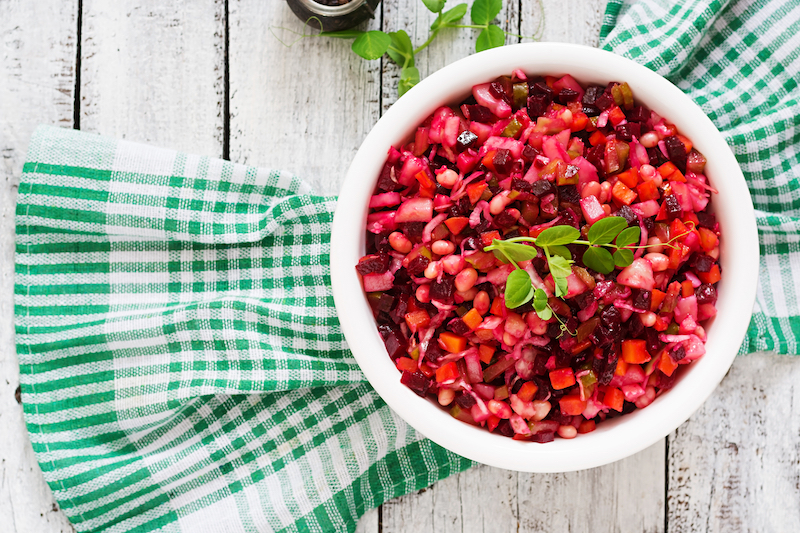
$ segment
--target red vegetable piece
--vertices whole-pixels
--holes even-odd
[[[586,409],[587,401],[581,400],[579,394],[570,394],[564,396],[559,400],[559,404],[561,411],[564,415],[573,416],[579,415]]]
[[[650,361],[651,357],[648,352],[646,346],[646,341],[639,339],[629,339],[622,342],[622,360],[630,364],[640,364]]]
[[[556,390],[560,390],[571,386],[576,383],[573,369],[568,367],[550,371],[549,376],[552,386]]]

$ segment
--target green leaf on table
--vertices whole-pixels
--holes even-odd
[[[475,0],[472,7],[471,14],[471,18],[474,24],[479,25],[485,25],[492,21],[499,13],[502,8],[502,0]]]
[[[512,309],[524,304],[531,300],[534,296],[534,290],[528,273],[523,270],[516,269],[511,272],[506,281],[505,298],[505,304],[507,308]]]
[[[609,244],[621,231],[627,227],[627,221],[621,217],[614,216],[601,219],[595,222],[590,228],[587,236],[590,243],[597,245]]]
[[[482,31],[476,41],[476,52],[480,52],[492,48],[503,46],[505,42],[505,34],[502,29],[495,25],[490,25]]]
[[[345,39],[353,39],[357,38],[365,33],[365,32],[359,30],[347,29],[348,30],[333,31],[331,32],[323,31],[319,33],[319,36],[336,38]]]
[[[588,267],[603,274],[609,274],[614,268],[615,261],[610,252],[604,248],[591,246],[583,253],[583,263]]]
[[[404,94],[420,81],[420,74],[418,69],[413,66],[406,67],[401,70],[401,76],[398,85],[398,95],[401,96]]]
[[[580,231],[572,226],[564,225],[558,225],[543,230],[536,238],[536,245],[542,247],[548,247],[556,245],[563,245],[570,244],[580,237]]]
[[[619,267],[626,267],[633,263],[633,252],[629,249],[619,249],[614,252],[613,256],[614,264]]]
[[[444,7],[446,0],[422,0],[423,4],[433,13],[437,13],[441,12]]]
[[[572,255],[570,251],[566,246],[560,245],[552,245],[547,247],[548,251],[551,255],[556,255],[568,260],[572,260]]]
[[[641,234],[641,229],[637,226],[627,228],[620,232],[616,239],[616,245],[621,248],[639,242]]]
[[[387,53],[394,62],[401,67],[414,67],[414,55],[413,46],[407,33],[403,30],[399,30],[389,34],[391,38],[391,43],[387,51]]]
[[[391,37],[387,34],[381,31],[374,30],[364,33],[356,38],[351,47],[355,53],[365,59],[370,60],[378,59],[386,53],[392,41]]]
[[[463,18],[467,11],[467,4],[462,3],[445,12],[439,14],[439,15],[431,26],[431,31],[436,31],[444,27],[449,26],[458,22]]]

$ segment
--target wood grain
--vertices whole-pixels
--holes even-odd
[[[737,358],[725,379],[701,409],[669,437],[668,522],[670,532],[699,532],[732,531],[765,532],[796,531],[800,520],[800,369],[797,358],[764,354],[755,354]]]
[[[81,130],[101,132],[107,135],[215,157],[222,156],[224,85],[224,0],[169,0],[145,3],[130,0],[109,2],[100,0],[84,0],[83,7],[80,122]]]
[[[38,467],[26,432],[21,408],[15,398],[19,377],[14,338],[13,312],[14,254],[14,214],[17,189],[26,150],[33,130],[40,123],[72,127],[76,53],[78,4],[76,0],[45,0],[34,2],[19,0],[0,1],[0,313],[3,319],[0,323],[0,531],[14,533],[66,533],[74,531],[66,518],[58,509]]]
[[[292,31],[302,32],[304,27],[285,2],[256,0],[235,0],[230,2],[230,40],[229,57],[230,81],[231,159],[238,162],[291,171],[305,179],[321,194],[336,194],[357,148],[379,116],[380,60],[366,61],[349,51],[350,41],[312,37],[297,40]],[[377,18],[362,25],[362,29],[378,29],[381,20]],[[283,45],[279,38],[285,41],[296,40],[291,46]]]

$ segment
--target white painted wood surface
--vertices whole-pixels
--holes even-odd
[[[365,62],[350,52],[348,42],[307,38],[287,49],[271,35],[269,27],[303,28],[280,0],[227,0],[229,91],[225,86],[226,0],[150,2],[83,0],[79,118],[81,129],[218,157],[226,147],[232,160],[293,171],[309,180],[322,193],[335,193],[360,142],[383,111],[395,101],[398,70],[387,59]],[[800,379],[799,359],[760,354],[740,358],[710,400],[669,438],[624,461],[588,471],[558,475],[528,475],[483,466],[442,481],[421,492],[393,500],[364,516],[358,525],[358,533],[558,531],[704,532],[719,531],[795,531],[800,523]],[[24,430],[21,408],[14,399],[18,375],[13,339],[13,216],[16,188],[29,137],[37,122],[73,126],[78,25],[78,0],[0,0],[0,145],[2,181],[0,192],[0,421],[0,533],[68,533],[72,530],[41,478]],[[530,36],[541,30],[543,39],[596,45],[605,0],[508,0],[498,22],[506,29]],[[406,29],[417,46],[423,41],[432,18],[417,0],[385,0],[378,17],[364,26],[370,29]],[[417,60],[423,76],[471,52],[478,32],[446,30]]]

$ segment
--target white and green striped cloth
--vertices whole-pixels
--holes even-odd
[[[473,464],[423,439],[392,413],[364,380],[340,333],[329,286],[329,232],[336,199],[312,196],[302,182],[286,174],[44,126],[34,134],[20,184],[17,211],[16,324],[24,409],[33,447],[58,503],[79,531],[219,533],[281,531],[353,531],[358,517],[384,500],[421,488]],[[611,0],[602,32],[602,45],[638,60],[666,75],[698,101],[727,136],[748,178],[758,212],[763,257],[757,308],[744,350],[768,349],[796,353],[800,323],[795,277],[800,278],[800,222],[800,109],[796,100],[800,63],[800,7],[797,2],[693,2],[675,7],[673,2]]]
[[[760,240],[760,270],[756,304],[748,334],[740,353],[766,350],[792,354],[800,352],[800,0],[689,0],[678,2],[671,0],[609,0],[601,32],[601,46],[643,64],[670,80],[697,102],[720,130],[733,150],[747,180],[756,211]]]

